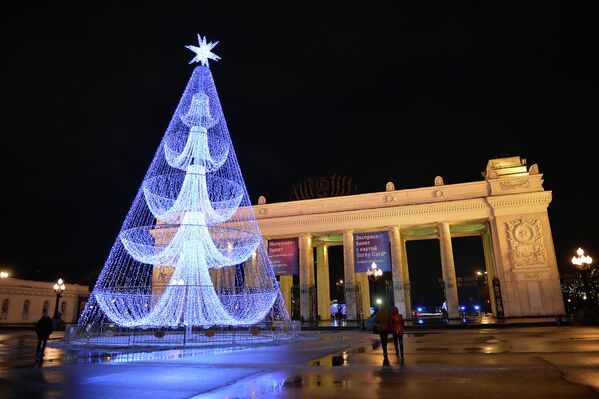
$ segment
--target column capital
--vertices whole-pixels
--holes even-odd
[[[440,239],[447,236],[451,237],[450,224],[449,222],[437,222],[437,237]]]
[[[345,245],[350,242],[353,243],[354,239],[353,232],[354,234],[354,230],[345,230],[343,233],[343,239],[344,245]]]

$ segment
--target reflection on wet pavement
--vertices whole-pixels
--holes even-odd
[[[122,363],[144,361],[163,361],[198,357],[206,354],[217,355],[247,350],[248,348],[241,347],[201,349],[171,349],[156,351],[152,349],[128,351],[110,349],[106,350],[78,350],[60,349],[60,345],[56,346],[54,342],[61,338],[60,334],[53,334],[46,348],[42,364],[36,364],[34,357],[36,341],[35,333],[29,332],[20,332],[18,336],[0,335],[0,369],[4,367],[16,368],[23,367],[42,367],[75,363],[106,364]]]
[[[139,352],[100,352],[65,350],[61,361],[66,364],[71,363],[94,363],[113,364],[147,361],[165,361],[185,359],[192,359],[198,357],[205,356],[206,354],[215,355],[225,354],[248,350],[248,348],[238,347],[233,348],[213,348],[209,350],[201,349],[172,349],[156,351],[150,350]]]

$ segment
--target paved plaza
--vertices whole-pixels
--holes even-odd
[[[558,326],[474,329],[423,330],[407,334],[405,338],[405,358],[403,362],[396,358],[390,345],[390,365],[384,367],[382,352],[377,336],[367,332],[353,331],[318,331],[304,332],[301,341],[293,344],[249,349],[138,351],[126,353],[112,351],[94,352],[65,350],[48,347],[43,365],[35,365],[33,359],[35,335],[32,331],[0,330],[0,398],[327,398],[599,398],[599,327]]]

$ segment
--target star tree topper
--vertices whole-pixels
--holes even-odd
[[[208,66],[208,60],[211,59],[218,61],[221,57],[218,56],[211,51],[219,42],[207,42],[206,37],[202,37],[198,34],[198,38],[199,46],[188,45],[184,46],[196,54],[194,58],[188,63],[200,62],[204,66]]]

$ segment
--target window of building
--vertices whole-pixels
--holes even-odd
[[[23,320],[28,320],[29,316],[30,300],[25,300],[23,306],[23,314],[22,316]]]
[[[64,300],[61,304],[61,315],[63,320],[65,319],[66,309],[67,304]]]
[[[43,306],[43,313],[48,313],[49,305],[49,301],[44,301]]]
[[[2,303],[2,307],[0,315],[1,320],[2,319],[6,319],[9,307],[9,299],[7,298],[8,299],[4,299]]]

